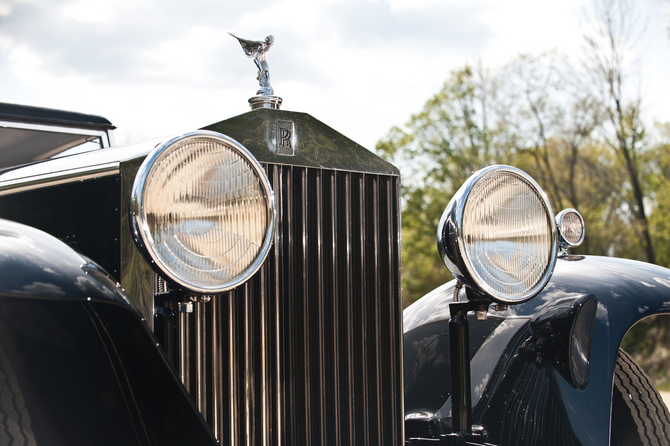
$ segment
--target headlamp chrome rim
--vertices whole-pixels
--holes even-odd
[[[438,226],[438,249],[443,262],[455,277],[471,289],[489,300],[503,304],[518,304],[531,299],[541,291],[549,280],[553,272],[557,256],[557,232],[551,205],[545,193],[533,178],[518,168],[504,165],[493,165],[476,172],[464,183],[454,196],[446,208]],[[463,239],[463,224],[465,208],[472,190],[483,180],[496,173],[503,173],[515,176],[525,182],[535,194],[544,211],[547,227],[549,233],[548,254],[546,258],[546,264],[536,283],[525,292],[513,298],[499,292],[491,286],[476,273],[467,252],[466,243]]]
[[[138,170],[132,187],[130,205],[130,221],[133,237],[137,245],[154,270],[161,276],[188,291],[200,294],[211,295],[224,293],[241,285],[256,273],[265,260],[273,243],[276,217],[273,191],[268,178],[263,168],[250,151],[241,144],[228,136],[215,132],[203,130],[199,130],[180,135],[158,145],[154,149],[145,159]],[[267,226],[263,236],[263,242],[253,262],[248,266],[243,274],[238,275],[232,280],[224,281],[215,285],[205,285],[196,283],[179,275],[163,260],[161,255],[156,251],[147,220],[144,197],[147,180],[157,162],[164,158],[169,151],[195,141],[207,141],[221,144],[232,150],[236,155],[245,160],[257,178],[266,202],[266,210]]]
[[[564,245],[566,249],[579,246],[583,243],[585,236],[585,223],[582,215],[576,210],[572,208],[567,208],[558,213],[555,218],[558,234],[559,244]],[[581,235],[577,241],[570,241],[570,237],[565,237],[563,225],[564,219],[569,218],[567,217],[577,218],[581,227]]]

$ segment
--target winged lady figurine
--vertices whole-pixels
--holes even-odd
[[[258,70],[257,80],[259,81],[260,88],[257,92],[258,95],[269,96],[274,96],[274,91],[270,84],[269,75],[269,70],[268,65],[265,59],[265,54],[270,48],[274,41],[274,37],[271,35],[267,36],[264,41],[256,41],[244,39],[232,33],[228,33],[239,41],[246,55],[253,58]]]

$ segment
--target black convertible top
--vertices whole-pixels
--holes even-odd
[[[62,110],[40,107],[0,102],[0,121],[7,121],[67,127],[83,128],[95,130],[110,130],[116,128],[110,121],[105,118],[100,116]]]
[[[104,117],[75,112],[32,106],[7,103],[0,102],[0,170],[12,167],[46,159],[75,151],[87,151],[112,145],[111,131],[116,128],[111,122]]]

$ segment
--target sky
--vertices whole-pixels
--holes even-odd
[[[42,106],[102,115],[118,127],[115,140],[121,144],[189,131],[249,111],[248,100],[258,89],[255,66],[228,31],[248,39],[261,40],[271,34],[276,39],[266,57],[275,94],[283,98],[282,109],[308,113],[371,150],[392,126],[404,124],[430,97],[437,93],[451,72],[468,64],[495,68],[503,65],[519,54],[535,54],[554,49],[576,58],[582,45],[583,1],[491,0],[216,0],[0,0],[0,101]],[[641,88],[645,99],[645,112],[648,120],[670,122],[670,31],[670,0],[640,0],[636,2],[644,23]]]

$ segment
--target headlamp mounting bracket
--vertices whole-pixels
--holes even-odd
[[[449,323],[450,352],[451,388],[452,422],[453,439],[459,441],[463,438],[477,436],[472,425],[472,407],[470,387],[471,383],[470,364],[469,330],[468,313],[472,311],[485,314],[491,302],[483,299],[474,299],[461,302],[451,302],[450,307],[450,313],[451,317]]]

